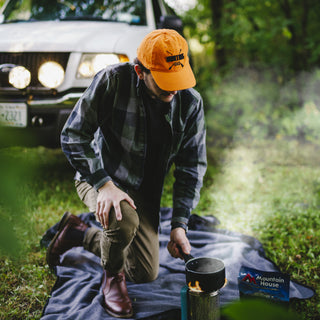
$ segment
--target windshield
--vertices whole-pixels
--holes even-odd
[[[10,0],[3,13],[4,23],[27,21],[68,20],[94,20],[122,22],[139,25],[146,25],[145,0],[67,0]]]

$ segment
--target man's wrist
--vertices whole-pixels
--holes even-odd
[[[174,221],[172,222],[171,223],[171,230],[178,228],[183,228],[187,234],[188,230],[188,226],[187,224],[183,222]]]
[[[110,187],[113,187],[114,185],[112,180],[107,180],[109,181],[105,182],[105,184],[100,187],[97,191],[100,192],[102,189]]]

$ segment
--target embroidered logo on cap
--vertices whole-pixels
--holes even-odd
[[[181,65],[181,67],[185,67],[184,66],[179,60],[184,60],[184,53],[179,53],[181,54],[176,55],[172,55],[172,53],[168,51],[167,51],[170,55],[171,56],[167,56],[166,59],[167,62],[173,62],[173,64],[169,67],[169,71],[170,70],[174,67]],[[181,48],[180,51],[181,52]]]

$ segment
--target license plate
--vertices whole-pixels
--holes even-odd
[[[20,103],[0,103],[0,125],[4,126],[15,127],[26,127],[27,125],[27,108],[26,104]]]

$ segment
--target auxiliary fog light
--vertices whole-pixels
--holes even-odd
[[[56,88],[62,84],[64,80],[64,75],[65,73],[63,67],[58,63],[53,61],[50,61],[43,63],[40,67],[38,71],[38,78],[41,84],[46,87],[49,88]]]
[[[109,65],[115,64],[121,62],[129,61],[128,57],[124,55],[110,54],[84,54],[79,65],[78,70],[77,77],[80,78],[90,78],[92,77],[98,72]]]
[[[16,66],[11,69],[8,76],[9,83],[14,87],[18,89],[23,89],[27,87],[30,84],[31,80],[31,74],[29,70],[22,66]]]

